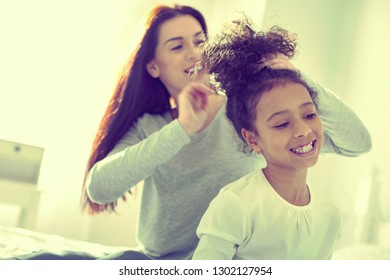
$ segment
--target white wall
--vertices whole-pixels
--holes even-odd
[[[45,151],[41,172],[39,186],[43,193],[39,209],[37,229],[44,232],[60,234],[72,238],[87,239],[89,232],[89,218],[80,214],[79,203],[83,173],[93,137],[112,90],[119,66],[122,62],[125,48],[130,40],[137,23],[128,24],[127,19],[135,17],[129,12],[137,13],[137,9],[130,9],[128,1],[75,1],[27,0],[23,1],[0,1],[0,25],[2,40],[0,47],[0,137],[7,139],[44,147]],[[4,213],[0,216],[8,216]]]
[[[366,124],[371,133],[373,141],[373,148],[370,154],[365,157],[365,161],[355,162],[349,166],[347,176],[355,177],[357,174],[361,174],[362,166],[367,166],[374,170],[375,178],[374,187],[378,188],[379,198],[376,202],[381,208],[382,221],[387,221],[386,225],[382,224],[379,229],[384,229],[376,232],[375,228],[364,228],[362,239],[371,239],[380,243],[390,245],[390,179],[389,175],[390,161],[390,140],[388,107],[390,103],[390,85],[388,81],[390,58],[390,30],[386,27],[390,26],[390,20],[389,16],[390,8],[390,2],[385,0],[375,0],[373,1],[364,1],[362,7],[359,21],[357,25],[358,32],[353,50],[353,58],[350,70],[348,89],[348,98],[355,107],[361,112],[361,116],[366,120]],[[378,220],[378,217],[372,217],[371,222],[374,218]],[[368,210],[368,216],[372,212]]]

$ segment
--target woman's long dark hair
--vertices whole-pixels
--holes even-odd
[[[89,198],[86,191],[85,182],[87,175],[95,163],[103,159],[113,149],[116,144],[139,117],[146,113],[155,114],[160,114],[170,109],[169,92],[159,79],[152,78],[146,70],[146,65],[155,57],[155,50],[158,43],[158,38],[160,27],[164,22],[175,17],[183,15],[189,15],[195,18],[200,24],[205,34],[207,34],[207,28],[205,20],[202,14],[197,10],[188,6],[175,5],[171,6],[162,5],[156,7],[150,11],[146,22],[143,37],[125,66],[121,75],[101,121],[96,135],[94,140],[84,176],[84,182],[82,190],[81,205],[82,210],[88,210],[89,214],[94,214],[104,211],[114,211],[118,201],[102,205],[92,202]],[[121,198],[125,199],[125,195]]]

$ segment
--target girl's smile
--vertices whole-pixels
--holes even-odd
[[[295,154],[299,155],[304,156],[312,155],[315,151],[316,145],[316,140],[312,140],[314,141],[310,141],[308,144],[304,144],[294,147],[295,148],[290,148],[290,151],[294,153]]]
[[[322,124],[317,114],[315,105],[307,89],[301,84],[286,81],[281,84],[262,94],[256,107],[256,118],[254,124],[256,131],[252,132],[256,141],[250,143],[254,151],[262,153],[266,160],[268,168],[275,166],[290,169],[306,169],[312,166],[317,162],[323,142],[323,129]]]

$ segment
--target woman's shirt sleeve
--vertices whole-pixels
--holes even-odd
[[[337,96],[333,92],[307,77],[306,75],[302,74],[302,76],[311,88],[315,89],[318,94],[316,100],[318,111],[324,127],[325,134],[324,145],[321,152],[327,153],[331,152],[347,156],[357,156],[370,150],[372,145],[371,141],[371,137],[368,131],[362,122],[354,112]]]
[[[87,177],[86,184],[87,193],[93,202],[102,204],[111,202],[118,199],[134,185],[151,175],[156,167],[168,161],[173,157],[181,150],[183,146],[190,142],[189,138],[178,121],[174,120],[144,139],[140,132],[134,127],[128,131],[109,154],[103,159],[95,164],[90,171]]]

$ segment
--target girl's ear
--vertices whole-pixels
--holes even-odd
[[[252,150],[258,154],[260,153],[262,149],[257,136],[255,133],[244,128],[241,131],[242,136],[246,142],[252,149]]]
[[[158,78],[160,73],[159,72],[158,66],[155,63],[153,59],[152,61],[151,61],[146,65],[146,69],[150,76],[152,76],[154,78]]]

